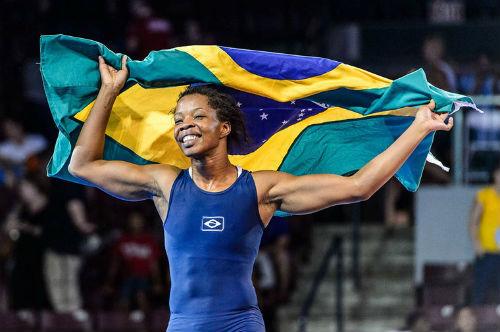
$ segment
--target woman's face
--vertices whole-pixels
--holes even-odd
[[[178,102],[174,116],[175,127],[174,132],[174,137],[177,143],[183,152],[187,157],[194,157],[202,155],[207,152],[218,147],[222,140],[224,140],[230,131],[230,127],[228,123],[222,122],[217,118],[217,112],[209,106],[207,97],[199,94],[193,94],[182,97]]]

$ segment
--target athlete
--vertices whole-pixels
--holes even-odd
[[[298,176],[276,171],[260,171],[251,173],[231,164],[228,158],[228,146],[244,139],[244,124],[235,101],[229,96],[207,86],[191,87],[181,94],[174,112],[174,137],[181,150],[191,161],[191,167],[185,171],[171,165],[159,164],[141,166],[122,161],[103,160],[105,130],[113,104],[128,77],[127,59],[123,56],[121,70],[116,70],[99,57],[101,87],[92,110],[81,131],[72,155],[69,170],[71,174],[122,200],[152,199],[164,224],[165,245],[171,271],[170,320],[167,331],[237,331],[260,332],[265,330],[251,279],[252,269],[263,230],[277,210],[295,214],[307,214],[335,205],[366,200],[391,178],[421,141],[431,132],[439,130],[449,131],[453,125],[452,117],[446,122],[446,114],[439,115],[432,112],[435,106],[433,101],[419,109],[412,124],[391,146],[350,177],[327,174]]]

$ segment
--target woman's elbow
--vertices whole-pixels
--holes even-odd
[[[358,182],[359,181],[354,181],[352,196],[354,202],[358,202],[365,201],[371,198],[374,193],[374,190],[373,190],[368,186]]]
[[[80,178],[84,177],[84,175],[86,163],[82,162],[74,152],[71,157],[70,162],[68,166],[68,171],[71,175],[75,177]]]
[[[81,171],[80,167],[73,162],[71,160],[68,166],[68,172],[73,176],[78,178],[82,175],[80,175]]]

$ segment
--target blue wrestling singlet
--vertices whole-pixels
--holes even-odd
[[[164,224],[165,246],[169,261],[171,280],[170,304],[171,316],[167,331],[172,332],[241,332],[265,332],[261,313],[258,307],[256,294],[252,282],[252,273],[264,227],[259,215],[256,188],[252,176],[248,171],[244,171],[228,189],[220,192],[208,192],[201,189],[194,183],[187,170],[182,170],[172,186],[167,217]]]

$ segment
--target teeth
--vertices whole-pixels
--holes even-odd
[[[183,136],[182,142],[185,143],[188,141],[196,139],[196,136],[194,135],[188,135],[184,137]]]

